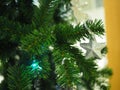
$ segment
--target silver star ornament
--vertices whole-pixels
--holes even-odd
[[[103,56],[101,52],[101,50],[107,45],[104,43],[98,43],[95,38],[91,39],[90,39],[89,43],[80,43],[80,46],[84,49],[86,50],[86,59],[92,58],[101,59]]]

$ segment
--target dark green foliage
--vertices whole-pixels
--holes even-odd
[[[36,13],[34,15],[33,22],[35,23],[36,27],[44,26],[42,27],[46,26],[49,26],[54,24],[53,16],[56,8],[58,7],[58,4],[62,1],[58,0],[39,0],[40,4],[40,6],[35,8]]]
[[[31,54],[35,55],[39,53],[39,55],[40,55],[47,51],[48,50],[48,46],[49,46],[53,43],[52,40],[54,40],[54,37],[53,37],[51,32],[54,27],[49,27],[51,28],[48,27],[44,27],[46,28],[41,28],[37,29],[39,30],[35,29],[29,34],[25,36],[27,37],[23,37],[22,42],[21,40],[22,44],[21,43],[22,48],[24,48],[27,52],[28,50]]]
[[[106,54],[107,54],[108,50],[107,46],[106,48],[105,46],[101,51],[101,53]]]
[[[33,19],[31,19],[33,16],[33,0],[1,0],[0,3],[0,16],[4,16],[11,20],[13,20],[23,23],[27,24],[32,22],[30,21]]]
[[[20,65],[22,66],[14,65],[16,66],[9,67],[8,70],[8,83],[7,81],[9,89],[10,90],[31,90],[32,83],[31,85],[32,82],[31,77],[31,69],[26,67],[27,66]]]
[[[97,20],[91,21],[87,20],[89,21],[86,21],[86,26],[87,24],[88,28],[85,27],[85,24],[79,25],[78,23],[78,25],[74,27],[71,25],[63,23],[64,24],[58,24],[55,29],[55,34],[58,42],[56,43],[60,43],[58,45],[63,42],[63,43],[67,43],[67,42],[72,44],[75,43],[76,40],[78,40],[79,42],[80,38],[84,38],[82,39],[87,38],[89,38],[93,35],[89,32],[88,27],[92,33],[99,35],[103,35],[104,33],[104,28],[101,20]]]
[[[24,0],[1,0],[0,3],[0,37],[1,35],[0,40],[0,44],[2,47],[0,49],[0,53],[3,57],[3,55],[6,56],[5,54],[10,53],[12,52],[10,51],[14,51],[17,46],[18,46],[20,42],[19,41],[21,37],[22,36],[31,31],[32,29],[32,25],[25,25],[27,24],[31,24],[34,12],[33,7],[33,1],[31,0],[28,1]],[[3,51],[5,52],[2,52]]]
[[[63,50],[63,48],[61,49],[55,49],[55,51],[53,53],[54,59],[55,61],[56,71],[58,83],[63,86],[72,86],[78,83],[79,83],[80,79],[79,73],[79,69],[77,65],[76,64],[76,63],[74,59],[71,55],[67,50]]]
[[[79,24],[74,27],[70,24],[71,20],[68,19],[67,13],[71,13],[71,16],[74,22],[74,17],[71,9],[71,5],[70,0],[38,0],[40,4],[38,7],[33,4],[33,0],[1,0],[0,3],[0,58],[3,65],[2,68],[2,74],[4,75],[5,79],[0,87],[4,90],[35,90],[30,87],[34,88],[33,87],[34,83],[32,83],[35,78],[39,80],[41,90],[55,90],[55,86],[57,85],[64,88],[71,88],[74,86],[79,84],[85,87],[89,90],[94,90],[94,85],[96,84],[100,86],[101,90],[107,90],[108,86],[103,85],[104,81],[100,81],[99,78],[102,77],[108,78],[112,73],[110,69],[108,68],[102,70],[98,70],[97,64],[95,62],[96,58],[85,59],[85,57],[82,53],[82,51],[76,48],[71,46],[78,40],[87,38],[88,39],[92,39],[93,34],[99,36],[104,35],[105,31],[104,30],[103,24],[101,20],[88,20],[83,24]],[[43,70],[36,69],[34,70],[30,67],[34,60],[33,57],[36,59],[42,69]],[[100,52],[104,54],[107,48],[102,48],[104,49]],[[19,59],[14,58],[18,54]],[[54,48],[50,50],[50,46]]]

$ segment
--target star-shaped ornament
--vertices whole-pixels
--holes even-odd
[[[80,43],[80,46],[87,51],[86,54],[86,59],[92,58],[101,59],[103,55],[102,56],[101,50],[106,46],[105,43],[98,43],[95,38],[94,36],[93,39],[90,39],[89,43]]]

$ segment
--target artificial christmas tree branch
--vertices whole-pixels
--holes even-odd
[[[100,36],[104,35],[105,32],[103,24],[101,20],[88,20],[81,24],[81,23],[74,26],[69,23],[75,20],[71,6],[71,0],[38,0],[39,6],[35,6],[33,3],[33,0],[25,1],[27,0],[2,0],[0,3],[0,46],[0,57],[2,64],[2,73],[5,79],[1,85],[0,89],[11,90],[34,90],[38,89],[45,90],[57,90],[57,87],[66,89],[71,90],[74,86],[81,85],[89,90],[93,90],[96,84],[101,88],[106,90],[109,86],[104,85],[105,81],[106,80],[100,81],[99,77],[108,78],[112,74],[110,69],[106,67],[106,69],[99,71],[96,62],[95,64],[96,59],[94,55],[87,59],[85,54],[84,56],[82,49],[78,49],[72,46],[76,41],[80,41],[81,44],[81,39],[85,40],[86,38],[89,40],[94,40],[91,38],[95,35]],[[99,50],[101,54],[104,51]],[[88,44],[93,45],[91,43],[92,41]],[[52,49],[49,48],[52,47]]]

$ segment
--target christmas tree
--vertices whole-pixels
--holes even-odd
[[[105,32],[103,24],[101,20],[88,20],[82,24],[80,23],[74,26],[70,23],[76,20],[73,14],[71,0],[38,0],[38,5],[36,6],[33,0],[1,0],[0,3],[0,55],[1,65],[0,67],[1,73],[4,77],[3,81],[0,85],[0,90],[60,90],[58,89],[67,90],[72,90],[76,86],[80,86],[85,88],[88,90],[95,90],[95,86],[98,86],[100,90],[109,90],[109,83],[105,80],[112,74],[111,70],[107,67],[101,70],[98,70],[98,66],[95,62],[96,60],[101,58],[102,54],[106,53],[106,46],[100,43],[95,40],[95,35],[99,36],[104,35]],[[77,41],[79,41],[82,48],[87,50],[87,53],[84,55],[81,49],[79,49],[73,46]],[[89,39],[89,43],[81,43],[81,40],[86,40],[84,39]]]

